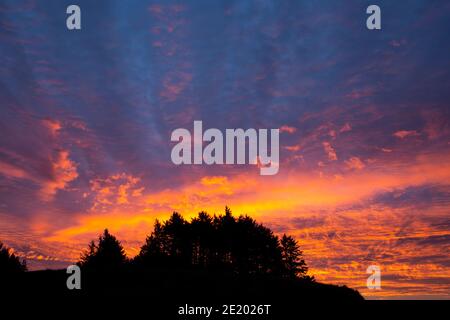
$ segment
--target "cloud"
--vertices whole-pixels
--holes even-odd
[[[450,169],[437,164],[430,159],[423,159],[414,165],[405,167],[395,174],[380,171],[362,170],[354,171],[338,180],[333,177],[319,177],[309,174],[292,173],[271,180],[269,189],[260,176],[248,174],[239,175],[232,178],[223,176],[203,176],[198,182],[154,192],[143,190],[134,198],[130,196],[133,190],[140,189],[138,178],[123,173],[103,179],[96,179],[91,182],[91,186],[94,203],[88,216],[80,215],[80,223],[89,223],[88,225],[69,228],[66,234],[74,235],[92,230],[90,224],[100,227],[102,220],[107,226],[112,220],[117,228],[122,224],[124,229],[127,225],[133,228],[139,226],[139,221],[149,223],[157,217],[166,216],[173,211],[177,211],[187,216],[191,216],[202,210],[206,210],[212,213],[222,211],[225,204],[230,205],[236,212],[250,214],[263,219],[280,219],[279,213],[283,212],[283,218],[295,217],[298,211],[321,210],[327,212],[333,208],[349,206],[372,198],[376,195],[387,190],[400,190],[409,186],[438,183],[445,183],[450,177]],[[120,196],[120,186],[125,186],[128,203],[117,201]],[[376,221],[382,222],[384,218],[380,215]],[[365,215],[361,214],[356,220],[351,220],[356,222]],[[351,224],[346,220],[345,225]]]
[[[76,163],[72,161],[69,157],[69,151],[65,150],[61,150],[56,153],[55,159],[52,160],[51,167],[52,170],[50,180],[44,181],[40,191],[41,196],[43,200],[48,201],[52,199],[58,190],[64,190],[71,181],[75,180],[78,176],[77,167]]]
[[[291,146],[286,146],[283,148],[289,151],[295,152],[300,150],[301,148],[301,146],[299,145],[295,145]]]
[[[206,176],[201,179],[201,183],[206,186],[213,185],[222,185],[228,182],[228,181],[227,177],[223,176]]]
[[[342,133],[346,132],[351,131],[352,128],[351,127],[349,123],[345,123],[345,124],[339,131]]]
[[[450,121],[448,115],[444,112],[438,109],[434,108],[423,111],[423,116],[426,123],[423,130],[426,134],[430,140],[437,140],[441,138],[450,138]]]
[[[0,160],[0,174],[2,174],[5,176],[12,178],[20,178],[20,179],[29,177],[28,176],[28,175],[25,171],[18,167],[7,163],[5,162],[1,162]]]
[[[314,216],[310,216],[312,217],[300,217],[292,218],[289,222],[289,224],[293,226],[292,230],[300,230],[304,229],[320,227],[325,225],[326,221],[326,217]]]
[[[160,92],[160,96],[170,102],[175,101],[179,95],[183,92],[192,80],[192,74],[185,72],[176,72],[166,75],[162,84],[164,89]]]
[[[345,163],[348,169],[352,169],[359,170],[363,169],[365,166],[365,165],[361,159],[357,157],[351,157],[351,158],[345,161]]]
[[[355,100],[363,98],[372,96],[374,94],[375,90],[374,88],[370,87],[365,87],[367,88],[359,89],[355,89],[353,90],[348,94],[345,96],[348,98]]]
[[[281,126],[279,130],[280,130],[280,134],[282,132],[285,132],[291,134],[295,133],[297,130],[296,128],[291,126],[290,126],[285,125]]]
[[[73,181],[78,177],[77,166],[69,157],[69,151],[65,150],[58,150],[52,158],[44,162],[43,165],[49,167],[48,175],[44,175],[26,167],[21,167],[7,163],[7,162],[0,161],[0,174],[12,179],[25,180],[31,181],[39,187],[39,191],[38,194],[41,200],[45,201],[49,201],[53,199],[58,190],[64,190],[72,180]]]
[[[338,160],[337,155],[335,150],[331,145],[329,142],[324,142],[322,143],[325,153],[327,154],[328,158],[330,161],[334,161]]]
[[[56,136],[62,127],[61,123],[59,121],[51,119],[46,119],[42,120],[43,125],[50,131],[53,136]]]
[[[105,212],[110,209],[116,207],[116,205],[126,205],[130,204],[131,198],[136,198],[141,197],[145,188],[139,185],[141,179],[132,175],[124,173],[119,173],[117,174],[113,174],[106,178],[97,178],[90,181],[91,189],[90,187],[91,192],[86,195],[92,198],[93,200],[91,211],[96,211]]]
[[[412,137],[421,135],[416,131],[414,130],[401,130],[396,132],[392,135],[400,139],[403,139],[407,137]]]

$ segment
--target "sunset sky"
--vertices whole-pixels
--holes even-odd
[[[121,240],[130,258],[139,251],[156,218],[165,219],[175,210],[188,218],[202,210],[219,214],[227,204],[236,215],[249,214],[279,234],[288,233],[298,238],[311,272],[320,281],[356,287],[365,297],[450,298],[450,3],[446,1],[330,1],[116,1],[108,0],[44,1],[0,0],[0,240],[27,260],[30,269],[64,268],[78,259],[82,250],[106,227]],[[174,165],[171,161],[171,132],[177,128],[192,130],[194,119],[203,121],[203,128],[280,128],[280,170],[276,176],[261,176],[255,165]],[[370,31],[366,28],[367,5],[378,4],[382,11],[382,30]],[[66,28],[67,5],[79,4],[82,14],[82,30],[71,31]],[[366,289],[366,267],[379,264],[382,274],[382,289],[373,291]]]

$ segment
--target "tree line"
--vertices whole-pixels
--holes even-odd
[[[315,280],[307,274],[308,268],[298,243],[293,237],[285,234],[280,237],[276,235],[268,228],[246,215],[242,215],[238,217],[233,216],[230,209],[226,206],[224,214],[212,216],[205,212],[201,212],[189,221],[183,218],[179,213],[175,212],[165,222],[155,221],[153,231],[146,239],[138,255],[131,259],[127,257],[120,241],[106,229],[98,238],[98,242],[92,240],[87,249],[82,254],[78,264],[82,269],[90,271],[112,271],[128,268],[148,269],[155,268],[194,268],[223,271],[241,275],[271,275],[289,278],[300,278],[308,280]],[[7,264],[11,270],[26,271],[26,263],[22,262],[5,248],[0,245],[0,270],[4,270]]]

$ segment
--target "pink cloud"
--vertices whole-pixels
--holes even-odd
[[[423,116],[426,122],[425,126],[423,130],[430,140],[433,140],[441,138],[450,136],[450,122],[447,115],[443,112],[436,110],[428,110],[423,112]]]
[[[341,134],[342,133],[346,132],[351,131],[352,128],[349,123],[345,123],[345,124],[340,130]]]
[[[369,87],[359,90],[353,90],[348,94],[346,96],[347,98],[354,99],[358,99],[371,96],[373,95],[375,90],[373,88]]]
[[[161,5],[154,4],[150,6],[149,5],[148,11],[154,14],[158,14],[162,13],[163,9]]]
[[[0,174],[12,178],[26,178],[29,176],[28,175],[25,171],[18,167],[4,162],[0,162]]]
[[[408,42],[404,39],[400,39],[402,40],[393,40],[388,43],[393,47],[399,47],[406,44]]]
[[[401,130],[396,132],[392,135],[398,138],[403,139],[407,137],[418,136],[421,134],[414,130]]]
[[[178,72],[169,74],[164,78],[163,83],[163,89],[160,93],[161,96],[171,102],[176,100],[178,96],[182,93],[191,81],[192,79],[192,74],[185,72]]]
[[[294,133],[298,130],[296,128],[291,126],[286,125],[282,125],[284,126],[281,126],[279,130],[281,131],[279,132],[286,132],[290,134]]]
[[[336,161],[338,159],[335,150],[331,145],[329,142],[323,142],[323,144],[324,150],[327,155],[329,160],[332,161]]]
[[[286,146],[283,148],[289,151],[296,152],[294,151],[299,151],[301,148],[301,146],[299,145],[295,145],[291,146]]]

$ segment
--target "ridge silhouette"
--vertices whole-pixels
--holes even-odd
[[[8,250],[3,248],[0,263],[1,274],[9,274],[4,287],[12,294],[35,294],[93,296],[144,296],[157,304],[163,301],[178,301],[182,303],[188,301],[224,301],[238,298],[260,302],[270,299],[293,303],[298,300],[316,300],[359,301],[364,300],[358,291],[342,286],[329,285],[316,282],[313,276],[308,275],[308,269],[298,242],[291,236],[285,234],[280,237],[276,235],[268,228],[246,215],[234,216],[227,206],[223,215],[210,215],[203,211],[188,221],[175,211],[166,222],[155,221],[153,231],[146,239],[138,255],[131,259],[127,257],[120,241],[106,229],[98,238],[97,242],[92,241],[82,253],[78,264],[81,269],[82,290],[68,290],[66,286],[67,270],[52,270],[25,272],[26,268],[19,268],[20,262],[17,257],[10,255],[18,272],[11,276],[13,272],[3,266],[7,265],[3,256]]]

